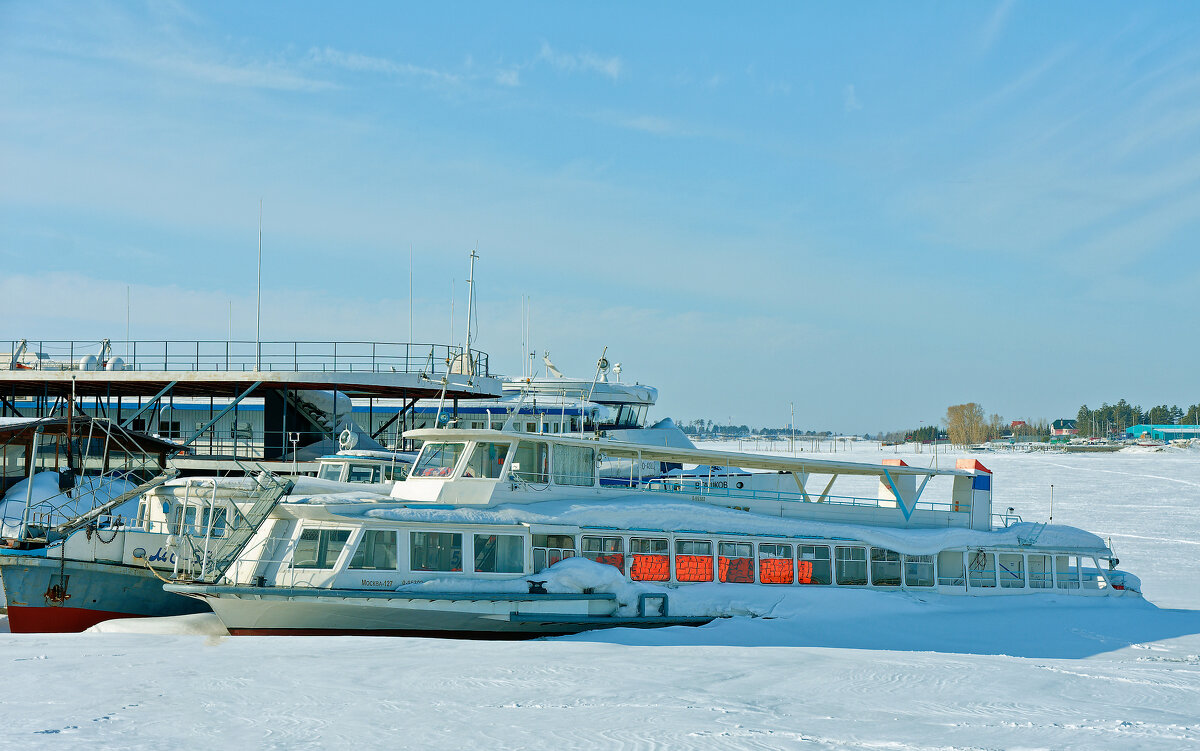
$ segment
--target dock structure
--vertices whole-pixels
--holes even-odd
[[[8,354],[0,354],[0,416],[46,417],[64,413],[72,404],[78,413],[108,418],[133,430],[159,434],[202,452],[206,445],[210,454],[229,453],[247,458],[278,459],[289,449],[336,437],[349,400],[385,400],[388,406],[379,410],[384,423],[372,432],[403,431],[418,399],[440,399],[452,416],[460,399],[499,397],[502,383],[490,374],[487,354],[451,345],[379,342],[267,341],[42,341],[11,341]],[[190,419],[185,426],[175,410],[186,407]]]

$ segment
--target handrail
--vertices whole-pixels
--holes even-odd
[[[105,350],[99,341],[49,340],[29,341],[16,364],[0,360],[0,370],[13,369],[72,371],[94,370],[251,372],[255,371],[388,372],[419,373],[430,376],[447,374],[462,363],[463,348],[459,345],[393,342],[276,340],[257,342],[245,340],[113,340],[107,342],[111,349]],[[488,354],[471,348],[469,361],[473,363],[476,375],[490,377]],[[21,351],[21,340],[9,340],[9,353]],[[111,353],[105,361],[96,360],[106,352]]]
[[[741,500],[762,500],[819,505],[883,507],[896,507],[896,501],[860,496],[848,496],[826,495],[819,501],[798,492],[775,490],[733,489],[710,485],[705,481],[698,482],[686,477],[682,482],[677,478],[654,478],[639,485],[605,484],[609,488],[629,489],[636,492],[651,492],[682,496],[702,496],[708,498],[727,498]],[[915,509],[954,512],[969,514],[969,504],[921,500],[916,503]]]

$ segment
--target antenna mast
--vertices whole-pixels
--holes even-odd
[[[261,287],[262,255],[261,251],[262,205],[262,200],[260,197],[260,206],[258,228],[258,241],[257,306],[256,341],[256,371],[261,370]]]
[[[470,354],[471,339],[472,333],[471,328],[474,309],[474,298],[475,296],[473,275],[475,262],[478,258],[476,248],[470,251],[470,269],[468,283],[468,303],[467,318],[466,337],[464,351],[467,358],[467,365],[473,375],[474,370]]]

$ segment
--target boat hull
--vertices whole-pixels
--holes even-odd
[[[163,591],[162,581],[144,567],[57,559],[38,555],[0,554],[0,576],[7,598],[10,630],[15,633],[78,632],[103,621],[117,618],[180,615],[207,611],[203,602]],[[64,585],[60,600],[51,589],[60,583]]]
[[[166,589],[204,599],[232,635],[366,635],[488,639],[521,639],[571,634],[599,628],[701,625],[713,619],[709,618],[654,616],[623,617],[615,615],[616,603],[612,595],[541,595],[426,593],[295,588],[171,584]]]

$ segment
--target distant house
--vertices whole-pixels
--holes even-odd
[[[1076,421],[1072,419],[1056,419],[1051,426],[1051,436],[1060,436],[1077,435],[1078,431],[1076,427]]]
[[[1027,424],[1025,420],[1015,420],[1011,422],[1010,428],[1014,430],[1019,427],[1024,426]]]

